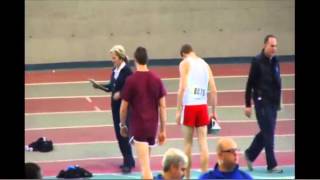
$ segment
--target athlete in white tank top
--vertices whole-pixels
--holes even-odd
[[[201,58],[192,59],[194,58],[190,57],[189,57],[185,59],[189,64],[189,71],[187,79],[187,86],[185,91],[184,91],[182,103],[184,105],[196,105],[207,104],[207,96],[209,79],[208,66],[206,62]]]
[[[197,133],[198,140],[200,153],[200,168],[202,172],[207,172],[209,165],[208,147],[207,140],[207,126],[202,125],[202,122],[206,123],[206,118],[202,113],[209,113],[204,111],[204,107],[208,108],[207,97],[208,87],[210,87],[210,94],[209,103],[212,109],[212,117],[216,119],[217,116],[215,108],[217,103],[217,92],[212,72],[210,66],[202,59],[196,55],[192,48],[190,44],[185,44],[181,47],[180,54],[183,60],[179,64],[179,72],[180,74],[179,87],[177,95],[177,101],[176,120],[177,124],[181,124],[181,118],[189,122],[189,124],[195,125],[199,122],[200,126],[189,126],[185,125],[183,126],[184,142],[184,147],[186,155],[190,158],[192,157],[192,146],[194,130],[196,129]],[[185,174],[186,179],[190,179],[190,170],[192,165],[190,160],[186,169]],[[189,119],[187,120],[182,117],[186,113]],[[184,111],[183,108],[189,109],[189,111]],[[199,107],[192,107],[192,105],[196,105]]]

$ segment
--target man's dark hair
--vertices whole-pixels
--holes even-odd
[[[147,64],[148,58],[147,52],[146,48],[139,46],[136,50],[134,54],[134,56],[136,60],[139,63],[137,64],[143,65]]]
[[[41,171],[40,166],[35,163],[29,162],[30,163],[25,163],[25,178],[28,179],[42,179]]]
[[[190,44],[185,44],[181,47],[180,54],[182,58],[184,52],[185,53],[187,54],[193,51],[193,50]]]
[[[266,44],[268,42],[269,38],[276,38],[274,35],[271,34],[267,35],[264,39],[264,44]]]

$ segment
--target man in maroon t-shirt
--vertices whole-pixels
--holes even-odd
[[[150,147],[156,145],[155,141],[158,127],[159,117],[159,109],[160,111],[160,131],[158,135],[158,142],[161,146],[165,141],[166,136],[165,125],[167,118],[165,97],[166,91],[159,77],[157,77],[154,73],[150,72],[147,66],[147,62],[148,58],[146,49],[142,47],[138,47],[134,54],[137,71],[129,77],[127,78],[124,86],[121,92],[121,98],[122,100],[120,110],[120,120],[121,136],[128,137],[128,130],[125,124],[128,108],[130,105],[130,117],[129,122],[131,139],[134,144],[141,168],[143,179],[151,179],[153,178],[150,166]]]

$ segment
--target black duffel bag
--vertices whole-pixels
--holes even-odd
[[[65,179],[72,178],[85,178],[92,177],[92,173],[85,169],[78,166],[70,166],[66,169],[68,170],[61,170],[57,176],[55,177],[60,178],[67,178]]]
[[[45,137],[39,137],[37,141],[33,142],[32,143],[28,145],[29,150],[34,151],[45,152],[49,152],[53,150],[53,142],[51,140],[47,140],[47,138]]]

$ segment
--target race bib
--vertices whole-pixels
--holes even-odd
[[[195,87],[197,86],[194,86],[190,87],[190,89],[189,94],[195,98],[204,98],[206,96],[207,92],[207,90],[203,88]]]

